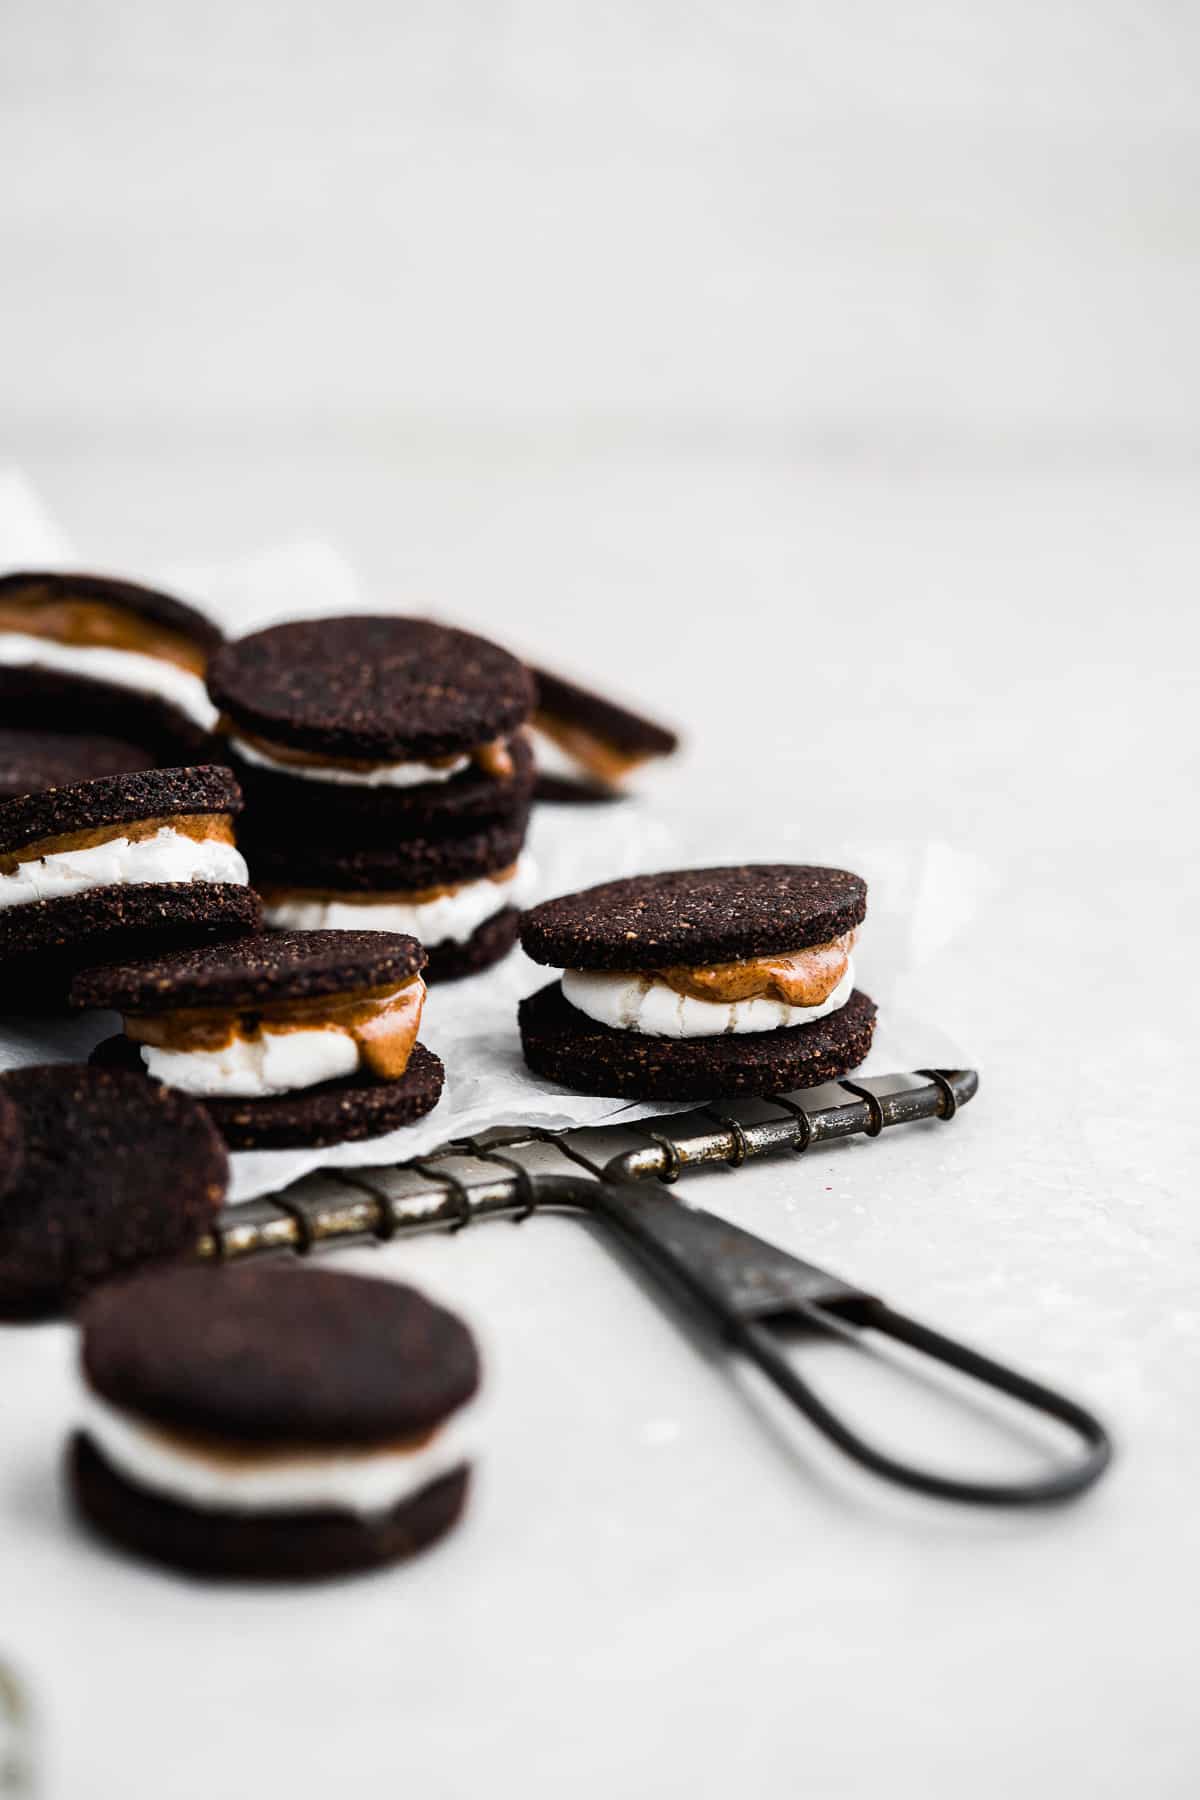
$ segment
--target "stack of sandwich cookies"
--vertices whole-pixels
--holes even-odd
[[[645,876],[613,882],[545,903],[523,916],[520,943],[533,960],[565,969],[563,977],[520,1004],[520,1027],[526,1060],[536,1072],[583,1092],[646,1099],[682,1100],[788,1091],[839,1078],[862,1062],[870,1049],[876,1008],[854,985],[853,948],[865,912],[866,884],[848,871],[800,865],[748,865]]]
[[[0,1076],[0,1317],[24,1319],[60,1313],[96,1284],[150,1260],[172,1258],[189,1251],[212,1222],[223,1200],[229,1175],[226,1150],[208,1115],[196,1102],[131,1074],[71,1064],[25,1066]]]
[[[93,1528],[134,1553],[197,1574],[246,1578],[322,1577],[380,1566],[424,1549],[451,1528],[463,1508],[471,1467],[460,1414],[478,1388],[479,1362],[472,1336],[458,1319],[405,1286],[349,1274],[283,1267],[214,1269],[195,1267],[120,1283],[95,1295],[83,1310],[81,1425],[71,1445],[69,1474],[76,1505]]]
[[[96,1061],[138,1071],[198,1099],[232,1149],[259,1149],[327,1145],[370,1138],[412,1123],[433,1109],[441,1095],[444,1073],[440,1060],[417,1041],[424,998],[422,947],[411,937],[381,931],[266,933],[136,963],[92,969],[78,978],[71,993],[75,1004],[120,1011],[125,1035],[105,1041],[93,1054]]]
[[[109,737],[56,731],[0,729],[0,799],[96,779],[102,776],[140,771],[155,766],[155,758],[144,748]]]
[[[536,797],[541,800],[572,802],[601,801],[619,798],[633,773],[649,761],[669,756],[677,750],[679,741],[674,732],[606,698],[539,668],[533,670],[538,696],[532,724],[537,768]]]
[[[216,713],[207,696],[204,680],[207,658],[223,639],[218,627],[194,609],[166,594],[124,581],[76,573],[23,572],[0,578],[0,709],[6,725],[38,727],[51,720],[70,729],[127,737],[149,748],[161,763],[198,762],[211,756]]]
[[[123,953],[253,930],[261,922],[258,898],[249,888],[246,864],[234,842],[233,818],[242,805],[237,784],[227,767],[139,770],[0,801],[0,980],[19,982],[24,997],[32,999],[43,980],[50,998],[65,972]]]
[[[430,981],[482,970],[512,947],[522,890],[520,866],[533,780],[532,754],[521,729],[533,706],[533,687],[527,671],[501,648],[470,634],[412,618],[350,617],[279,626],[226,646],[211,663],[209,682],[247,798],[245,839],[256,884],[264,890],[267,923],[278,928],[399,929],[417,935],[430,951]]]

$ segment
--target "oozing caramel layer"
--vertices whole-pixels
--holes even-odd
[[[416,1452],[426,1447],[437,1434],[437,1426],[417,1435],[363,1445],[245,1444],[207,1434],[170,1428],[138,1418],[139,1428],[152,1434],[174,1449],[216,1466],[233,1468],[258,1467],[283,1467],[298,1463],[308,1463],[333,1455],[341,1456],[361,1454],[364,1458],[378,1454]]]
[[[145,654],[175,665],[202,678],[206,663],[205,650],[184,635],[123,607],[98,601],[65,599],[59,596],[43,598],[32,592],[25,597],[0,600],[0,631],[14,631],[78,647],[102,647]]]
[[[514,864],[505,869],[460,882],[437,885],[417,890],[372,890],[365,892],[320,888],[260,885],[257,890],[267,907],[296,902],[335,903],[369,906],[388,905],[422,905],[453,895],[484,878],[500,886],[514,879],[518,865]]]
[[[418,975],[398,989],[385,987],[317,998],[272,1002],[255,1009],[182,1008],[166,1014],[125,1016],[125,1033],[133,1041],[169,1052],[215,1052],[228,1048],[237,1039],[252,1041],[266,1033],[281,1034],[304,1030],[336,1030],[354,1039],[364,1066],[380,1080],[396,1080],[404,1073],[416,1041],[426,992],[424,983]]]
[[[23,864],[54,854],[91,848],[121,839],[136,842],[152,837],[161,829],[169,829],[197,842],[218,841],[234,844],[232,814],[215,814],[185,815],[179,814],[97,827],[50,837],[22,846],[18,851],[0,855],[0,874],[10,874]]]
[[[845,976],[857,933],[853,930],[843,936],[820,945],[806,947],[793,953],[697,967],[674,966],[656,971],[657,978],[682,995],[708,1001],[730,1004],[749,999],[768,998],[796,1006],[815,1006],[823,1003]]]
[[[388,765],[388,760],[340,757],[278,744],[245,731],[227,715],[223,715],[217,728],[227,735],[235,736],[262,754],[281,764],[312,768],[330,768],[365,774]],[[435,757],[412,759],[414,763],[435,770],[451,768],[463,754],[486,774],[496,779],[508,779],[513,775],[514,764],[509,745],[501,738],[466,751]]]
[[[533,724],[569,756],[600,781],[617,785],[648,759],[646,754],[622,750],[583,727],[540,710],[533,715]]]

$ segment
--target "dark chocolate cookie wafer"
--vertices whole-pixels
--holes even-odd
[[[439,1057],[417,1042],[402,1077],[384,1082],[367,1075],[355,1075],[268,1098],[227,1098],[196,1095],[197,1103],[205,1108],[230,1149],[238,1151],[328,1146],[373,1138],[416,1122],[437,1106],[444,1084],[444,1067]],[[136,1043],[120,1035],[104,1040],[92,1053],[92,1063],[147,1074]]]
[[[524,839],[526,819],[522,814],[518,819],[491,825],[478,831],[449,838],[406,836],[380,848],[355,848],[315,841],[283,847],[264,843],[255,827],[241,835],[253,879],[259,889],[300,889],[364,895],[420,892],[437,887],[476,880],[512,867],[519,858]]]
[[[11,1100],[0,1090],[0,1200],[15,1185],[23,1164],[23,1134],[18,1110]]]
[[[423,996],[424,950],[412,937],[386,931],[320,931],[267,933],[128,965],[102,967],[80,975],[71,993],[75,1005],[114,1009],[124,1014],[126,1035],[106,1040],[92,1055],[99,1064],[136,1070],[191,1093],[203,1104],[231,1148],[242,1150],[324,1146],[374,1137],[417,1121],[438,1103],[445,1077],[441,1061],[417,1041]]]
[[[324,1576],[387,1563],[430,1544],[456,1520],[465,1494],[469,1467],[446,1425],[478,1389],[478,1356],[470,1334],[457,1318],[407,1287],[350,1274],[289,1268],[195,1268],[120,1284],[93,1297],[83,1310],[83,1428],[72,1443],[70,1477],[77,1505],[92,1526],[136,1553],[201,1574],[265,1578]]]
[[[154,759],[147,749],[112,738],[58,731],[0,729],[0,800],[153,767]]]
[[[488,640],[425,620],[395,617],[352,616],[279,625],[228,645],[214,657],[209,672],[210,694],[235,727],[273,744],[334,757],[388,762],[417,761],[466,753],[515,731],[527,718],[533,706],[533,681],[519,661]]]
[[[189,1249],[219,1210],[227,1182],[227,1153],[209,1118],[194,1102],[129,1074],[70,1064],[28,1066],[0,1076],[0,1092],[18,1114],[22,1148],[21,1166],[0,1203],[0,1318],[40,1317],[60,1311],[97,1283],[145,1261],[174,1256]]]
[[[0,869],[28,845],[75,834],[99,832],[131,823],[239,813],[242,796],[232,772],[222,765],[205,766],[137,770],[19,795],[0,803]]]
[[[542,669],[532,670],[538,690],[534,717],[539,768],[536,791],[537,799],[564,802],[593,802],[617,798],[627,777],[644,762],[674,754],[680,741],[674,732],[608,698]]]
[[[849,871],[807,865],[757,864],[655,874],[614,881],[542,903],[523,915],[521,945],[533,960],[551,966],[593,970],[644,970],[676,964],[701,965],[783,953],[835,939],[860,923],[866,914],[866,883]]]
[[[725,1095],[764,1095],[808,1087],[845,1076],[865,1059],[870,1049],[876,1012],[875,1002],[856,989],[842,1008],[810,1024],[756,1033],[686,1039],[652,1036],[602,1025],[569,1005],[556,981],[520,1003],[519,1022],[525,1059],[537,1073],[583,1093],[665,1101],[706,1100]]]

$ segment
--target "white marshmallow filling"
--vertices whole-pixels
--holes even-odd
[[[236,1032],[229,1044],[213,1050],[175,1050],[139,1042],[138,1049],[148,1074],[171,1087],[201,1098],[272,1098],[355,1074],[367,1065],[363,1050],[352,1031],[332,1023],[290,1029],[264,1021],[252,1037]],[[404,989],[380,999],[381,1012],[399,998]]]
[[[204,1445],[159,1429],[83,1387],[77,1424],[112,1468],[129,1482],[195,1509],[237,1513],[317,1511],[331,1509],[366,1517],[387,1513],[470,1461],[468,1445],[458,1413],[423,1441],[412,1444],[254,1452],[239,1444],[216,1445],[206,1454]]]
[[[824,1001],[812,1006],[801,1006],[763,996],[726,1003],[682,994],[652,974],[564,970],[562,988],[565,999],[579,1011],[602,1025],[645,1035],[682,1039],[747,1034],[800,1026],[828,1016],[848,1004],[854,985],[853,957],[849,957],[844,974]]]
[[[111,839],[85,848],[59,851],[21,861],[12,873],[0,875],[0,908],[65,897],[100,888],[129,885],[211,882],[247,885],[249,878],[246,862],[234,844],[215,838],[196,839],[165,825],[149,836],[132,839],[117,826]]]
[[[18,631],[0,631],[0,666],[39,668],[112,684],[171,703],[202,730],[213,731],[219,715],[210,701],[202,678],[166,659],[140,652],[99,645],[75,645]]]
[[[513,869],[454,885],[452,891],[427,900],[396,898],[334,898],[326,894],[307,894],[301,890],[264,894],[264,918],[269,925],[291,929],[381,929],[416,936],[425,946],[467,942],[479,927],[508,907],[524,905],[536,877],[529,853],[523,853]]]

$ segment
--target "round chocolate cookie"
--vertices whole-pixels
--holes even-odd
[[[242,808],[242,795],[232,772],[222,765],[137,770],[28,793],[0,801],[0,868],[5,858],[38,841],[140,821],[169,819],[180,815],[237,814]]]
[[[402,787],[337,784],[295,777],[253,764],[230,749],[227,754],[245,794],[248,817],[264,840],[275,845],[312,841],[361,848],[392,845],[401,837],[438,837],[473,834],[485,826],[527,818],[534,785],[534,755],[527,737],[519,731],[509,742],[513,768],[511,776],[499,780],[473,763],[447,780]]]
[[[873,1001],[856,989],[844,1007],[809,1024],[769,1031],[687,1039],[658,1037],[601,1025],[570,1005],[556,981],[520,1003],[519,1022],[525,1059],[533,1071],[582,1093],[668,1101],[708,1100],[721,1096],[784,1093],[838,1079],[859,1065],[869,1053],[877,1010]]]
[[[319,930],[260,934],[126,965],[101,967],[82,973],[71,988],[74,1005],[112,1009],[140,1018],[158,1018],[197,1007],[228,1015],[229,1029],[252,1040],[266,1021],[263,1009],[405,986],[424,968],[426,953],[413,937],[391,932]],[[440,1059],[416,1042],[401,1075],[387,1080],[361,1067],[350,1075],[259,1097],[197,1094],[230,1148],[239,1150],[320,1147],[374,1137],[412,1123],[433,1109],[441,1095],[445,1073]],[[124,1035],[104,1041],[93,1053],[94,1063],[148,1073],[139,1045]]]
[[[179,1008],[212,1007],[236,1009],[239,1014],[252,1014],[262,1003],[282,999],[298,1001],[388,985],[398,986],[420,972],[426,956],[415,938],[387,931],[326,931],[263,933],[233,942],[182,950],[163,957],[90,969],[74,982],[71,999],[78,1006],[104,1008],[129,1013],[163,1013]]]
[[[254,883],[261,889],[294,889],[363,895],[420,892],[434,887],[471,881],[505,870],[517,862],[524,842],[527,814],[524,810],[516,820],[500,822],[473,833],[448,838],[415,836],[402,838],[375,850],[314,841],[281,846],[263,842],[253,826],[241,836]]]
[[[444,1084],[444,1064],[419,1041],[413,1048],[405,1073],[396,1080],[381,1080],[363,1073],[268,1098],[196,1096],[196,1100],[208,1113],[230,1149],[238,1151],[328,1146],[373,1138],[416,1122],[438,1104]],[[93,1064],[147,1074],[138,1046],[120,1034],[105,1040],[91,1053]]]
[[[523,914],[520,933],[521,946],[534,961],[552,966],[584,970],[644,971],[676,965],[698,966],[787,953],[839,937],[864,920],[867,884],[849,871],[808,865],[755,864],[690,871],[667,872],[613,881],[548,901]]]
[[[469,1474],[460,1453],[439,1446],[439,1432],[479,1387],[479,1359],[471,1334],[459,1320],[410,1288],[357,1275],[287,1266],[212,1268],[196,1266],[122,1283],[92,1297],[82,1311],[82,1378],[103,1411],[90,1410],[71,1447],[70,1476],[77,1505],[94,1528],[139,1554],[202,1574],[265,1578],[322,1576],[379,1566],[429,1545],[458,1518]],[[379,1451],[399,1476],[400,1497],[358,1506],[338,1496],[337,1480]],[[288,1504],[247,1492],[238,1475],[281,1469],[302,1471]],[[173,1458],[166,1477],[145,1486],[128,1451],[148,1436]]]
[[[18,1115],[23,1153],[20,1167],[0,1205],[0,1318],[49,1316],[74,1302],[87,1288],[147,1260],[176,1256],[190,1248],[218,1211],[228,1182],[226,1150],[207,1115],[195,1102],[131,1075],[74,1064],[28,1066],[0,1075],[0,1093]]]
[[[66,985],[80,968],[134,951],[148,954],[179,945],[251,931],[262,922],[259,898],[242,880],[217,880],[104,882],[99,875],[98,884],[43,898],[0,904],[0,975],[9,1007],[39,1010],[59,1005]],[[134,771],[0,801],[0,883],[14,879],[20,864],[38,865],[44,855],[87,848],[88,836],[121,835],[121,827],[152,823],[174,826],[181,817],[235,814],[241,807],[240,791],[228,768],[210,767]]]
[[[187,647],[196,666],[196,695],[200,710],[208,711],[199,670],[223,637],[218,627],[200,612],[169,595],[130,582],[83,573],[25,571],[0,577],[0,713],[7,726],[37,729],[49,720],[69,722],[70,730],[132,739],[162,763],[197,763],[220,755],[208,727],[165,696],[81,668],[71,670],[5,658],[4,634],[28,631],[22,612],[50,609],[66,615],[98,607],[165,632]],[[123,648],[115,637],[109,647],[101,637],[78,648]]]
[[[235,726],[267,742],[339,758],[391,761],[421,760],[466,752],[515,732],[533,710],[533,679],[516,658],[486,639],[425,620],[404,617],[352,616],[279,625],[244,638],[219,650],[209,667],[209,694]]]
[[[37,793],[43,790],[151,768],[154,761],[148,750],[113,738],[55,731],[0,729],[0,799]]]

